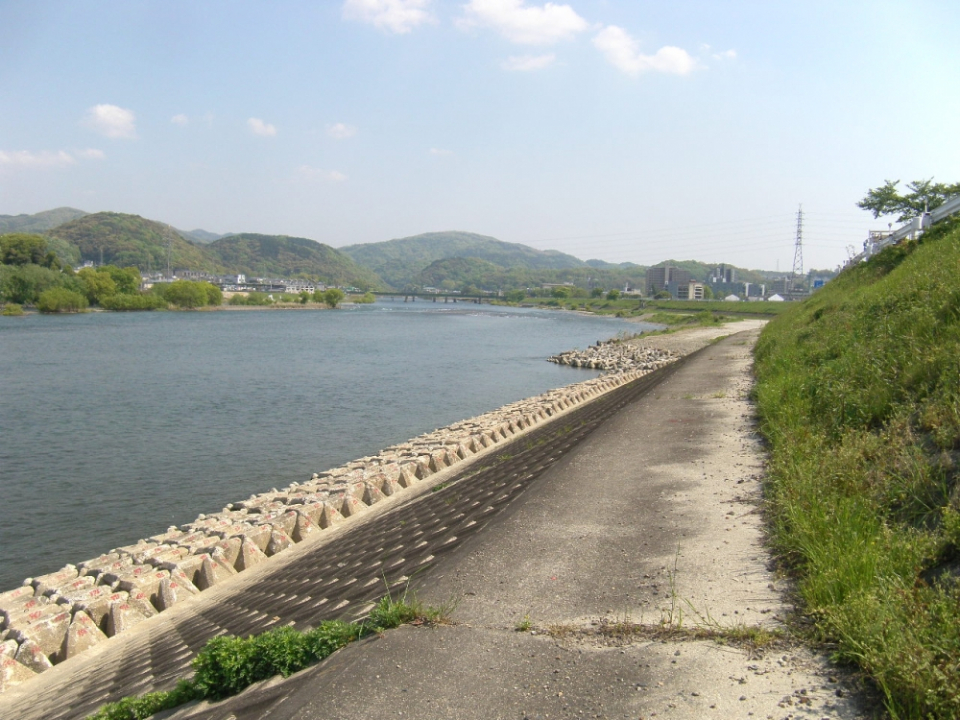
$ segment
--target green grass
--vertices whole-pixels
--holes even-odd
[[[289,625],[249,637],[220,636],[209,641],[191,663],[194,673],[193,680],[180,680],[173,690],[154,692],[127,698],[103,706],[87,720],[143,720],[160,711],[170,709],[194,700],[219,700],[239,693],[252,684],[279,675],[287,677],[327,657],[337,650],[356,640],[410,623],[439,623],[445,620],[448,609],[425,607],[415,599],[404,596],[397,601],[388,596],[381,599],[363,622],[351,623],[336,620],[323,622],[317,627],[301,633]]]
[[[897,718],[960,717],[960,543],[960,294],[960,221],[935,227],[918,242],[888,248],[870,261],[849,269],[803,304],[792,304],[763,331],[756,349],[756,395],[762,431],[771,444],[766,493],[775,544],[787,568],[795,574],[807,614],[813,619],[818,639],[836,644],[838,658],[859,665],[883,693],[890,713]]]
[[[794,303],[782,302],[770,302],[754,301],[737,303],[718,300],[690,301],[681,300],[646,300],[646,307],[650,309],[682,311],[686,312],[707,311],[718,313],[753,316],[766,317],[779,315],[789,310]]]

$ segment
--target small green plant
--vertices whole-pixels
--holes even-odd
[[[89,720],[143,720],[160,711],[173,708],[193,700],[207,699],[218,700],[237,694],[253,683],[278,675],[286,677],[325,658],[350,643],[370,634],[378,634],[407,623],[422,624],[445,622],[452,606],[436,608],[425,606],[414,597],[404,593],[398,600],[387,596],[379,601],[363,622],[351,623],[336,620],[323,622],[317,627],[301,633],[289,625],[249,637],[222,636],[211,639],[191,663],[194,673],[193,680],[180,680],[173,690],[149,693],[102,706]]]
[[[517,622],[514,629],[518,632],[527,632],[532,629],[533,625],[529,617],[526,613],[521,620]]]

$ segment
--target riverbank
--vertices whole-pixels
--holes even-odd
[[[792,611],[764,548],[760,515],[762,456],[753,428],[749,402],[751,354],[756,329],[709,345],[700,355],[666,369],[649,391],[635,396],[618,412],[604,412],[602,422],[564,453],[543,436],[507,445],[488,497],[484,470],[439,479],[436,491],[364,525],[362,536],[376,552],[365,556],[347,543],[324,546],[327,561],[340,579],[357,578],[371,558],[382,558],[383,567],[417,567],[420,544],[431,566],[403,583],[425,601],[451,608],[447,625],[408,626],[351,646],[291,678],[266,681],[230,700],[186,706],[172,716],[178,720],[278,718],[284,720],[354,719],[402,715],[430,719],[486,720],[492,717],[667,717],[687,719],[746,717],[864,718],[871,715],[857,692],[856,681],[793,638],[780,620]],[[327,576],[304,556],[273,589],[296,619],[293,603],[340,597],[319,586],[312,593],[304,576],[322,584]],[[509,493],[537,464],[535,452],[562,456],[498,513],[487,513],[479,499]],[[222,602],[246,610],[249,606],[238,595]],[[568,422],[545,427],[556,435]]]
[[[28,578],[20,588],[0,594],[1,632],[0,652],[5,670],[0,686],[12,686],[84,652],[156,615],[169,609],[341,523],[434,474],[486,450],[553,417],[669,363],[678,356],[662,351],[656,360],[606,376],[569,385],[389,447],[377,454],[314,475],[306,481],[230,504],[219,513],[199,516],[195,521],[39,577]]]

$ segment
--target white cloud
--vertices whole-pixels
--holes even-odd
[[[555,54],[551,53],[549,54],[533,56],[534,55],[512,56],[501,64],[502,68],[509,71],[517,71],[526,72],[540,70],[552,65],[556,58]]]
[[[337,139],[347,139],[357,134],[357,127],[341,123],[338,123],[327,126],[327,134],[331,137]]]
[[[76,160],[68,153],[64,151],[43,151],[36,153],[24,150],[7,152],[0,150],[0,168],[7,167],[32,169],[37,168],[51,168],[64,167],[75,164]]]
[[[430,0],[345,0],[342,9],[342,17],[347,20],[353,20],[371,24],[380,29],[389,31],[396,34],[406,34],[414,28],[425,23],[433,23],[437,21],[429,10]]]
[[[346,175],[336,170],[324,170],[319,168],[315,168],[308,165],[301,165],[297,170],[297,175],[305,180],[320,180],[337,183],[346,181],[348,179]]]
[[[620,27],[609,25],[593,37],[593,43],[604,55],[609,62],[627,74],[638,75],[644,72],[651,71],[682,75],[686,75],[697,68],[697,61],[681,48],[670,46],[661,47],[654,55],[646,55],[640,52],[639,43]]]
[[[548,2],[542,6],[526,6],[525,0],[472,0],[464,6],[465,16],[458,21],[460,28],[491,27],[513,43],[535,45],[546,45],[570,38],[588,29],[589,24],[573,10],[571,6]]]
[[[437,148],[429,148],[429,154],[435,156],[449,156],[453,154],[453,152],[449,150]]]
[[[91,107],[87,112],[84,122],[87,126],[108,138],[136,138],[135,115],[131,110],[108,104],[101,104]]]
[[[735,49],[730,49],[728,50],[713,54],[712,57],[717,60],[736,59],[737,53]]]
[[[101,160],[105,158],[105,153],[101,150],[92,148],[88,148],[77,152],[78,156],[84,159]]]
[[[183,114],[177,114],[171,118],[171,123],[181,126],[185,126],[189,124],[189,119],[187,115]]]
[[[251,132],[257,135],[271,137],[276,135],[277,131],[275,126],[264,121],[258,118],[249,118],[247,124]]]

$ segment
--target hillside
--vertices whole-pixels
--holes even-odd
[[[186,268],[218,273],[221,269],[218,263],[182,237],[170,226],[133,215],[105,212],[85,216],[66,223],[47,232],[50,236],[68,242],[79,250],[82,261],[137,267],[143,272],[158,271],[167,268],[168,250],[171,268]]]
[[[431,286],[443,289],[457,289],[466,285],[472,285],[481,288],[487,286],[489,278],[503,273],[505,269],[485,260],[469,257],[458,257],[435,261],[425,268],[416,276],[415,283],[422,286]]]
[[[555,251],[542,251],[516,243],[506,243],[491,237],[471,233],[450,231],[429,233],[383,242],[347,246],[339,249],[361,265],[374,271],[393,288],[400,289],[407,285],[416,283],[419,273],[437,260],[452,258],[476,258],[503,267],[531,269],[555,269],[583,267],[584,263],[575,257]]]
[[[229,271],[264,277],[295,277],[318,278],[328,284],[349,285],[363,289],[378,288],[384,284],[376,274],[354,262],[350,257],[335,249],[310,239],[245,233],[225,237],[205,245],[202,249]]]
[[[765,328],[756,349],[757,400],[762,431],[771,445],[765,496],[775,544],[785,567],[795,573],[804,613],[841,661],[856,663],[878,686],[894,718],[957,718],[960,705],[960,482],[960,272],[960,219],[934,226],[918,240],[886,248],[871,259],[846,270],[805,302],[792,305]]]
[[[66,207],[61,207],[30,215],[22,214],[14,216],[10,215],[0,215],[0,234],[19,232],[28,233],[41,233],[64,223],[88,215],[84,211]]]
[[[195,229],[189,231],[177,230],[178,233],[185,238],[193,242],[201,244],[206,244],[227,236],[220,234],[214,233],[201,229]]]

